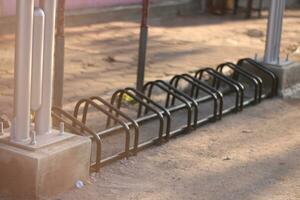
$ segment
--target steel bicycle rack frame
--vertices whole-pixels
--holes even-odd
[[[121,107],[124,95],[127,95],[136,101],[139,105],[139,109],[137,113],[137,118],[135,121],[138,123],[142,123],[154,118],[156,118],[155,117],[159,119],[159,132],[158,137],[150,141],[140,144],[138,144],[138,150],[144,149],[150,145],[164,142],[164,135],[168,139],[169,134],[170,130],[170,113],[162,107],[157,104],[153,101],[145,96],[143,94],[132,88],[124,88],[126,89],[121,89],[115,92],[112,96],[111,101],[111,105],[115,105],[118,110],[121,110]],[[150,110],[155,114],[153,115],[152,115],[141,117],[141,107],[145,107],[145,108]],[[164,123],[165,125],[164,115],[166,115],[167,121],[166,129],[166,133],[164,134]],[[111,118],[110,116],[107,120],[107,125],[111,124]],[[119,115],[115,115],[116,118]],[[112,111],[111,109],[110,112]]]
[[[203,78],[203,74],[206,73],[213,78],[213,81],[212,86],[217,89],[217,81],[221,81],[227,85],[231,88],[232,88],[236,95],[235,96],[235,106],[231,107],[227,109],[223,110],[223,115],[227,114],[234,111],[235,112],[241,111],[243,110],[244,92],[244,87],[238,82],[225,76],[222,74],[211,68],[206,68],[198,70],[195,74],[195,78],[202,80]],[[195,96],[193,97],[197,98],[199,94],[199,91],[194,87],[192,87],[192,91]],[[221,92],[224,93],[226,92]]]
[[[270,82],[271,82],[271,91],[268,93],[264,94],[263,93],[261,97],[262,99],[276,96],[279,82],[279,78],[270,70],[266,67],[260,63],[250,58],[242,58],[244,59],[240,59],[237,63],[238,66],[251,73],[253,73],[253,71],[249,71],[248,67],[243,64],[245,64],[249,65],[252,67],[253,67],[258,71],[268,77]],[[268,80],[266,79],[262,81],[264,82],[268,82]]]
[[[96,156],[95,161],[91,158],[91,171],[98,172],[101,167],[120,159],[135,155],[140,151],[154,144],[162,144],[174,136],[191,131],[208,122],[214,122],[221,119],[225,114],[242,111],[245,106],[258,104],[263,99],[273,97],[277,95],[278,81],[278,77],[263,65],[249,58],[239,60],[236,64],[230,62],[222,63],[216,69],[206,68],[196,71],[194,75],[186,74],[175,75],[168,83],[161,80],[151,81],[145,84],[142,92],[130,87],[117,90],[111,97],[110,102],[106,101],[100,97],[94,96],[80,100],[76,105],[74,109],[73,115],[66,112],[56,107],[52,107],[52,114],[53,118],[61,122],[65,123],[65,127],[75,134],[89,137],[96,145]],[[103,158],[103,139],[120,133],[125,135],[124,150],[111,156]],[[106,116],[105,130],[97,132],[87,126],[87,122],[91,108]],[[159,128],[158,133],[155,137],[144,141],[140,141],[140,127],[145,123],[157,118],[159,122]],[[175,112],[185,109],[187,118],[183,125],[172,130],[172,118]],[[200,119],[198,115],[201,104],[212,100],[213,106],[213,112]],[[130,113],[135,112],[136,116],[132,117],[124,111],[122,111],[122,106],[126,101],[126,96],[130,97],[137,105],[135,109],[128,108]],[[166,95],[165,99],[158,101],[154,100],[154,88],[159,89],[162,95]],[[234,98],[234,104],[224,108],[224,97],[229,96]],[[178,86],[181,81],[188,84],[186,91]],[[246,88],[241,80],[246,80],[252,87]],[[245,93],[246,89],[249,89],[250,95],[246,100]],[[229,68],[232,72],[230,75],[225,73],[225,68]],[[269,81],[271,84],[271,89],[267,88],[264,89]],[[209,78],[208,79],[203,75],[207,74]],[[132,130],[135,130],[132,138]],[[251,70],[248,66],[255,68]]]
[[[226,68],[226,67],[234,71],[232,79],[238,81],[239,77],[241,76],[248,80],[249,81],[254,85],[254,96],[251,100],[245,101],[243,103],[244,106],[257,103],[261,101],[262,87],[262,79],[257,76],[253,75],[250,73],[244,70],[238,66],[232,63],[228,62],[219,65],[216,70],[220,73],[226,76],[224,73],[224,68]]]
[[[92,140],[96,142],[96,159],[95,163],[91,163],[90,167],[91,171],[99,172],[101,166],[102,141],[101,138],[94,132],[85,125],[78,120],[72,115],[61,109],[57,107],[52,107],[52,115],[53,119],[59,120],[59,121],[64,123],[65,124],[65,128],[67,128],[74,134],[75,134],[83,136],[87,136],[84,134],[88,134],[91,139]],[[68,120],[72,121],[71,122],[70,124]]]
[[[145,84],[143,90],[143,91],[147,97],[151,99],[154,87],[158,88],[167,94],[167,96],[165,102],[165,108],[171,113],[184,109],[188,110],[187,111],[187,123],[179,128],[170,132],[170,136],[175,136],[181,133],[185,132],[189,132],[193,128],[191,127],[195,128],[197,127],[198,109],[198,103],[192,98],[178,90],[176,88],[169,84],[161,80],[155,80],[157,81],[152,81]],[[171,106],[170,102],[170,98],[171,96],[175,98],[179,101],[183,103],[182,104],[178,106]]]
[[[89,102],[92,101],[97,104],[98,103],[105,106],[106,107],[110,109],[110,111],[111,115],[113,110],[115,112],[124,119],[128,121],[128,122],[117,120],[115,120],[116,123],[120,123],[121,124],[119,127],[115,127],[111,128],[107,125],[106,126],[106,130],[98,133],[97,134],[102,137],[106,137],[110,135],[119,130],[124,128],[124,124],[125,122],[127,126],[131,128],[132,126],[134,129],[134,144],[133,149],[129,150],[134,154],[136,154],[138,146],[139,134],[139,126],[137,122],[121,111],[113,106],[109,103],[100,97],[96,96],[92,96],[94,97],[90,97],[88,101],[85,99],[80,100],[76,105],[74,111],[74,115],[77,119],[78,118],[80,106],[84,104],[84,108],[82,114],[82,118],[81,120],[83,124],[86,124],[87,120],[88,112]],[[103,112],[102,109],[99,109],[99,104],[96,108],[97,110]],[[110,114],[106,116],[110,117]]]
[[[125,132],[125,148],[123,152],[110,156],[107,158],[101,160],[100,164],[101,166],[106,165],[116,160],[118,160],[124,158],[128,158],[130,155],[130,128],[128,124],[119,118],[114,116],[111,112],[108,111],[92,100],[90,99],[81,99],[76,105],[74,111],[74,117],[80,121],[78,118],[79,118],[79,110],[82,104],[83,106],[84,104],[84,109],[83,114],[81,119],[81,123],[85,124],[86,123],[87,115],[84,114],[87,113],[89,107],[91,106],[105,115],[112,118],[120,124]],[[104,130],[103,132],[97,133],[96,133],[101,139],[102,140],[115,132],[111,131]],[[108,106],[109,109],[112,106]],[[134,147],[134,153],[136,149]]]
[[[214,103],[214,108],[212,116],[209,116],[203,119],[198,120],[197,125],[200,125],[210,121],[215,121],[222,118],[223,102],[223,96],[220,92],[206,84],[188,74],[184,74],[180,75],[176,75],[170,80],[170,84],[174,86],[177,90],[178,88],[180,79],[185,81],[192,86],[197,88],[198,89],[209,95],[206,97],[200,98],[196,98],[195,101],[199,104],[205,101],[205,100],[212,99]],[[193,98],[193,93],[191,89],[191,92],[190,97]],[[173,97],[172,101],[172,105],[174,105],[174,101],[175,99]]]

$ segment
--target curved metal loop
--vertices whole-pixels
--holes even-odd
[[[232,66],[236,67],[237,68],[250,76],[251,76],[256,79],[259,85],[258,100],[258,102],[262,102],[261,101],[263,97],[263,82],[262,78],[255,74],[249,72],[242,67],[233,63],[232,62]]]
[[[79,135],[83,135],[83,133],[85,133],[89,134],[96,143],[96,162],[93,164],[91,164],[91,169],[95,170],[97,173],[100,169],[101,165],[102,143],[102,141],[100,137],[95,132],[90,129],[84,124],[82,123],[73,116],[58,107],[52,107],[52,114],[53,118],[54,118],[65,124],[65,126]],[[73,122],[71,123],[70,123],[63,118],[66,118],[71,121]],[[80,130],[78,130],[77,131],[76,126],[80,127]],[[74,125],[75,123],[75,127]]]
[[[193,104],[195,108],[195,112],[197,115],[196,117],[196,114],[194,120],[194,124],[195,128],[197,125],[198,109],[198,105],[195,101],[172,86],[168,84],[163,81],[158,80],[156,81],[149,82],[145,84],[143,90],[145,94],[148,88],[148,92],[147,95],[150,99],[152,95],[153,87],[155,86],[159,88],[163,91],[173,96],[180,101],[185,104],[185,108],[187,109],[188,115],[187,120],[187,124],[186,129],[189,130],[191,129],[192,119],[192,113],[193,115],[191,104]],[[167,97],[166,104],[166,108],[170,107],[169,106],[169,100]],[[190,98],[192,101],[189,102]]]
[[[205,87],[192,80],[188,78],[184,75],[176,75],[171,79],[170,84],[174,86],[177,90],[178,86],[179,80],[184,80],[193,86],[194,86],[198,89],[201,90],[207,94],[213,99],[214,103],[213,119],[216,120],[218,119],[218,99],[217,95]],[[210,121],[211,119],[210,117],[206,119],[206,121]],[[175,102],[173,100],[172,102],[173,106]],[[198,103],[200,103],[196,100],[198,99],[194,100]],[[192,94],[191,95],[192,97]]]
[[[205,72],[214,78],[214,82],[213,84],[215,87],[216,83],[216,79],[218,79],[224,82],[225,83],[235,91],[236,95],[236,101],[235,105],[236,105],[235,111],[238,111],[243,109],[243,104],[244,88],[241,84],[221,74],[213,69],[209,68],[199,69],[195,74],[195,78],[201,80],[203,76],[203,72],[204,74]],[[196,94],[198,97],[198,92],[196,91],[197,92]]]
[[[246,72],[233,63],[229,62],[219,64],[216,70],[217,71],[225,76],[224,71],[223,71],[226,67],[232,70],[233,70],[234,73],[236,78],[238,79],[239,76],[241,76],[250,81],[254,86],[254,95],[253,100],[248,101],[248,103],[244,102],[244,106],[248,104],[254,103],[258,103],[260,101],[257,99],[261,99],[261,96],[258,94],[261,94],[261,90],[262,90],[260,82],[258,81],[256,77],[252,76],[250,73]],[[238,81],[237,79],[236,81]]]
[[[191,102],[191,106],[192,104],[194,107],[194,127],[197,128],[198,115],[199,111],[198,104],[193,98],[187,95],[171,85],[172,84],[167,83],[164,81],[160,80],[156,80],[156,82],[166,87],[168,87],[168,89],[174,91],[174,93],[175,95],[172,95],[175,100],[175,96],[177,93],[179,96],[179,97],[181,96]],[[167,106],[169,106],[170,94],[172,93],[168,93],[167,96]],[[175,105],[175,102],[174,103]]]
[[[128,120],[129,123],[128,126],[133,126],[134,130],[134,144],[133,153],[135,154],[137,153],[139,137],[139,126],[137,122],[121,111],[116,108],[106,101],[100,97],[96,96],[90,97],[90,99],[95,102],[96,100],[118,114],[119,115],[125,119]],[[106,128],[108,128],[107,126]]]
[[[223,95],[221,92],[216,89],[212,87],[206,83],[198,79],[197,79],[191,75],[189,74],[182,74],[186,77],[187,77],[196,82],[204,87],[205,87],[216,94],[219,99],[220,102],[219,107],[219,119],[221,119],[223,114],[223,106],[224,102]],[[192,93],[193,95],[193,90]]]
[[[99,111],[107,116],[112,118],[116,121],[122,126],[125,131],[125,137],[126,135],[125,142],[125,151],[116,155],[110,157],[105,159],[104,163],[108,163],[124,157],[129,157],[130,149],[130,129],[128,125],[123,121],[116,117],[110,112],[100,106],[90,99],[81,99],[76,105],[74,111],[74,115],[77,119],[80,107],[84,104],[84,109],[83,113],[82,122],[84,124],[86,124],[87,117],[87,113],[90,105],[92,106]],[[101,136],[101,132],[97,134]]]
[[[125,90],[130,91],[136,94],[139,98],[144,99],[146,100],[147,104],[150,104],[157,108],[161,110],[166,117],[167,118],[166,131],[166,138],[168,141],[170,137],[171,121],[171,114],[168,110],[151,99],[146,96],[141,92],[134,88],[128,87],[129,88],[125,88]],[[144,107],[140,104],[139,103],[138,117],[140,117],[142,112],[142,107]]]
[[[271,97],[273,97],[277,95],[277,92],[279,83],[279,79],[275,73],[274,73],[266,67],[260,63],[250,58],[242,58],[244,59],[240,59],[237,63],[238,66],[242,67],[246,70],[247,70],[247,67],[243,67],[244,62],[245,63],[247,63],[253,67],[254,67],[258,70],[266,75],[271,79],[272,85],[271,91],[270,93],[265,95],[266,98]]]
[[[163,114],[159,112],[155,109],[146,103],[141,99],[135,95],[124,89],[120,89],[113,94],[111,100],[111,104],[114,105],[118,96],[117,109],[121,110],[121,104],[123,97],[124,94],[128,95],[130,97],[140,104],[141,104],[151,111],[156,114],[159,119],[160,123],[159,132],[159,137],[152,142],[155,143],[157,139],[162,143],[163,141],[164,121],[164,119]],[[109,124],[112,117],[109,117],[108,120],[108,124]]]
[[[175,88],[178,88],[179,81],[182,79],[186,81],[192,85],[191,93],[191,97],[195,99],[196,99],[197,102],[200,103],[210,100],[211,98],[215,101],[214,112],[216,119],[222,119],[223,111],[223,94],[219,91],[205,83],[198,79],[197,79],[189,74],[180,74],[182,75],[177,75],[172,78],[171,83],[173,83]],[[194,96],[194,88],[196,88],[202,90],[203,92],[208,94],[208,96],[207,97],[199,98]],[[219,100],[219,105],[218,103]]]

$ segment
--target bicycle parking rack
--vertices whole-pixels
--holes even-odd
[[[152,97],[154,87],[158,88],[163,92],[167,94],[165,101],[165,108],[171,113],[173,113],[180,110],[185,109],[187,110],[187,124],[180,127],[175,130],[171,131],[170,136],[178,135],[178,134],[182,133],[186,133],[193,129],[192,128],[192,127],[196,128],[197,127],[198,109],[198,103],[192,98],[178,90],[176,88],[169,84],[161,80],[155,80],[157,81],[152,81],[145,84],[143,90],[144,93],[150,98]],[[175,98],[176,99],[182,103],[182,105],[176,106],[171,106],[170,99],[171,101],[171,97]]]
[[[78,120],[72,115],[61,109],[57,107],[52,107],[52,113],[53,120],[56,120],[60,122],[60,123],[64,123],[66,129],[70,130],[71,133],[83,136],[87,136],[91,138],[92,141],[96,143],[96,161],[94,162],[91,161],[90,167],[90,171],[94,171],[96,172],[100,171],[101,163],[102,141],[100,137],[93,131]]]
[[[232,112],[236,112],[241,111],[243,110],[244,92],[244,86],[240,83],[222,74],[211,68],[206,68],[198,70],[195,74],[195,78],[200,79],[198,80],[203,80],[204,74],[205,73],[212,78],[212,84],[211,86],[217,89],[221,89],[217,87],[221,86],[220,85],[220,82],[224,82],[223,83],[231,88],[230,93],[232,90],[235,94],[235,105],[225,110],[223,110],[223,115]],[[193,98],[197,98],[199,94],[199,90],[194,87],[192,87],[192,91],[195,96]],[[220,91],[224,94],[222,95],[229,93],[228,91]]]
[[[261,96],[262,99],[267,98],[273,97],[277,95],[277,92],[279,81],[278,77],[270,70],[266,67],[260,63],[250,58],[243,58],[245,59],[240,59],[237,63],[238,66],[242,68],[251,73],[253,73],[260,77],[262,79],[263,83],[271,83],[271,90],[268,92],[263,93]]]
[[[223,95],[219,91],[203,82],[195,78],[188,74],[184,74],[180,75],[176,75],[171,79],[170,84],[173,85],[177,90],[178,88],[180,79],[185,81],[193,87],[196,87],[197,89],[202,91],[208,95],[208,96],[200,98],[196,98],[195,101],[199,104],[207,100],[212,99],[214,103],[214,105],[213,114],[197,121],[197,125],[200,125],[210,121],[215,121],[222,118],[223,102]],[[190,98],[193,98],[193,91],[191,90],[190,94]],[[174,97],[172,100],[172,105],[174,105],[175,101]],[[219,112],[218,110],[219,107]]]
[[[142,123],[150,120],[156,117],[159,119],[159,132],[157,137],[152,140],[142,144],[139,144],[138,147],[140,149],[146,148],[148,146],[152,144],[158,143],[162,143],[164,140],[164,126],[165,122],[164,118],[164,114],[167,115],[167,126],[165,135],[168,140],[169,133],[170,121],[170,115],[168,111],[151,100],[141,93],[136,90],[132,88],[126,88],[116,91],[112,96],[111,101],[111,105],[115,105],[116,104],[117,109],[121,109],[122,102],[123,100],[123,96],[126,95],[133,99],[139,104],[136,121],[139,123]],[[142,107],[144,107],[154,113],[154,115],[150,115],[141,117],[142,113]],[[110,123],[111,119],[110,116],[107,120],[107,125],[109,126],[111,122]],[[118,115],[115,116],[118,117]],[[146,100],[147,102],[144,101]]]
[[[262,87],[262,79],[255,75],[253,75],[242,68],[232,63],[228,62],[219,65],[216,70],[220,73],[226,76],[224,73],[224,69],[227,68],[233,70],[232,79],[236,81],[239,81],[239,77],[242,77],[248,80],[254,87],[254,96],[252,99],[243,102],[243,105],[246,106],[248,105],[257,103],[261,101]]]
[[[91,160],[91,170],[97,172],[103,166],[120,159],[135,155],[140,151],[154,144],[162,144],[166,142],[171,138],[180,134],[187,133],[206,123],[221,120],[224,115],[234,112],[235,113],[242,111],[244,107],[257,104],[264,99],[273,97],[277,95],[278,79],[276,75],[261,64],[249,58],[239,60],[236,64],[228,62],[219,65],[216,69],[208,68],[200,69],[193,74],[184,74],[176,75],[168,82],[160,80],[152,81],[145,84],[142,92],[130,87],[118,90],[113,94],[109,102],[97,96],[95,96],[81,100],[76,104],[73,115],[53,106],[52,113],[53,118],[61,122],[65,123],[65,127],[69,129],[72,133],[90,137],[96,146],[96,150],[95,161]],[[123,151],[114,155],[104,158],[102,154],[103,150],[103,139],[111,136],[115,136],[121,132],[125,136],[124,147]],[[95,131],[88,127],[87,122],[92,109],[104,115],[106,118],[105,130],[99,132]],[[141,142],[141,129],[145,124],[157,119],[159,123],[157,135],[153,138]],[[171,126],[174,122],[174,118],[178,117],[178,111],[184,111],[185,120],[181,120],[184,124],[175,128]],[[202,114],[200,110],[201,106],[208,106],[208,103],[212,103],[212,112],[201,118],[197,115]],[[157,90],[159,95],[165,95],[165,98],[157,100],[156,96]],[[185,88],[180,88],[180,83],[186,83]],[[225,105],[226,97],[231,105]],[[129,97],[131,104],[127,103]],[[125,110],[124,103],[127,105]],[[131,136],[133,130],[133,138]]]

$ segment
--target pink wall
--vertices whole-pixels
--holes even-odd
[[[105,6],[120,5],[124,5],[128,4],[137,3],[141,2],[141,0],[67,0],[67,8],[74,9],[85,8],[100,7]]]
[[[66,0],[67,8],[68,9],[76,9],[91,8],[108,6],[119,5],[126,5],[135,3],[139,3],[142,1],[140,0]],[[13,15],[15,14],[16,4],[16,0],[0,0],[1,10],[1,14],[5,16]],[[38,2],[38,0],[35,1]]]

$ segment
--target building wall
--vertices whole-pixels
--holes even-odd
[[[67,9],[81,9],[90,8],[101,7],[119,5],[127,5],[141,2],[141,0],[66,0],[66,5]],[[1,16],[10,16],[15,14],[16,6],[16,0],[0,0]],[[39,0],[36,0],[36,4],[38,1]]]
[[[66,6],[68,10],[80,9],[93,8],[97,8],[109,6],[124,5],[128,5],[132,4],[141,3],[142,0],[66,0]],[[10,16],[15,14],[16,6],[16,0],[0,0],[0,16]],[[287,6],[292,6],[296,4],[299,4],[299,0],[286,0],[287,2]],[[264,7],[268,7],[269,1],[271,0],[264,0]],[[246,4],[246,0],[239,0],[241,1],[241,5]],[[150,0],[153,1],[165,1],[163,0]],[[38,0],[36,0],[36,4],[38,4]],[[201,1],[207,1],[205,0],[198,0]],[[255,4],[258,1],[254,1]]]

